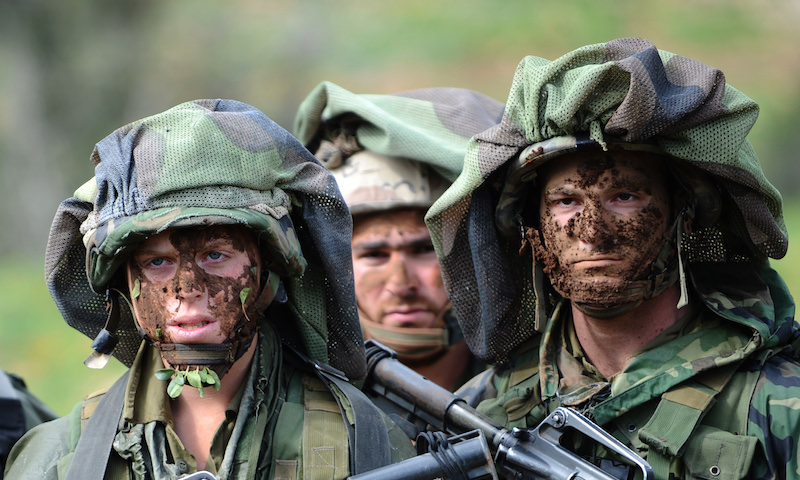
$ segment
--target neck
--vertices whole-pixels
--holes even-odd
[[[184,388],[180,396],[171,401],[171,406],[175,431],[183,444],[195,456],[198,470],[204,469],[208,459],[212,439],[220,424],[225,418],[225,412],[227,407],[239,391],[249,375],[250,367],[258,344],[256,336],[246,353],[235,362],[221,380],[219,390],[209,387],[204,388],[204,398],[200,397],[198,389],[192,388]]]
[[[461,340],[460,342],[450,347],[445,353],[440,356],[433,362],[407,365],[413,370],[444,388],[451,391],[458,387],[457,383],[463,376],[470,363],[469,360],[470,353],[465,340]]]
[[[648,300],[628,312],[612,318],[596,318],[582,312],[572,305],[572,313],[576,334],[583,350],[589,360],[605,378],[609,378],[623,370],[629,359],[646,345],[675,323],[680,318],[681,312],[676,307],[679,296],[678,288],[674,285],[656,297]]]

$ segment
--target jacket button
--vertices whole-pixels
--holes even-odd
[[[188,463],[184,460],[183,459],[179,459],[176,464],[180,473],[183,474],[183,473],[187,473],[189,469]]]

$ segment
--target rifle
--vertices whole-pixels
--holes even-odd
[[[411,420],[422,421],[441,435],[429,453],[421,453],[430,443],[430,433],[422,433],[417,440],[419,456],[349,478],[353,480],[375,480],[451,478],[458,475],[468,479],[497,478],[543,480],[568,479],[601,480],[620,480],[617,476],[596,466],[568,448],[573,435],[580,435],[600,444],[638,469],[644,480],[653,479],[653,472],[649,464],[626,446],[576,411],[565,407],[558,407],[534,429],[513,428],[509,430],[500,426],[468,405],[466,401],[417,373],[397,360],[396,353],[376,341],[366,341],[368,371],[363,390],[380,405],[391,404],[387,411],[405,411]],[[471,445],[470,449],[465,447],[464,435],[486,443],[489,451]],[[442,441],[444,433],[456,436]]]

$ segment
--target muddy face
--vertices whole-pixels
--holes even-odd
[[[651,264],[664,244],[670,209],[669,197],[660,160],[654,155],[630,152],[573,154],[548,165],[541,171],[543,186],[540,199],[540,235],[531,235],[537,262],[541,262],[554,287],[560,294],[576,303],[589,305],[593,308],[613,308],[630,302],[632,298],[641,293],[632,287],[631,282],[646,278]]]
[[[128,263],[129,289],[137,320],[150,339],[158,343],[219,343],[243,334],[243,330],[252,334],[255,325],[244,326],[255,321],[259,312],[248,311],[249,322],[246,318],[240,296],[244,290],[246,295],[245,307],[252,306],[258,291],[260,258],[255,238],[249,229],[236,226],[216,226],[200,229],[195,228],[170,230],[151,237],[140,245]]]
[[[443,315],[450,305],[441,276],[441,271],[428,230],[423,219],[424,212],[419,209],[403,209],[358,216],[355,220],[352,245],[356,296],[361,313],[374,322],[393,327],[406,327],[429,328],[444,326]]]

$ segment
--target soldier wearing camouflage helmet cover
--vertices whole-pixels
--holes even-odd
[[[8,478],[139,478],[172,479],[204,469],[220,478],[302,478],[310,469],[322,478],[343,478],[414,454],[409,441],[347,379],[360,379],[365,374],[365,357],[352,290],[352,276],[338,267],[350,257],[350,216],[332,177],[294,137],[252,106],[232,100],[196,100],[126,125],[99,142],[94,151],[95,176],[61,204],[52,226],[46,256],[46,276],[50,292],[68,325],[95,339],[86,366],[101,368],[111,355],[131,368],[108,392],[88,397],[68,416],[34,429],[21,439],[9,457]],[[366,434],[372,442],[355,441]]]
[[[450,313],[450,304],[442,283],[440,269],[424,220],[424,213],[460,171],[467,140],[474,134],[498,123],[502,114],[502,104],[474,91],[456,88],[426,88],[389,95],[356,94],[330,82],[323,82],[313,90],[301,105],[294,125],[298,136],[334,175],[353,217],[353,261],[356,292],[362,329],[366,338],[377,340],[396,351],[400,360],[421,374],[448,389],[454,389],[483,368],[470,353],[455,320]]]
[[[800,370],[795,349],[800,332],[794,318],[794,302],[782,278],[769,266],[769,258],[782,258],[789,242],[781,211],[781,197],[765,177],[747,136],[758,114],[758,104],[725,82],[724,73],[697,61],[659,49],[644,39],[627,38],[583,47],[554,60],[529,56],[518,65],[501,125],[475,136],[468,147],[463,173],[430,209],[427,219],[453,307],[473,352],[498,366],[476,377],[459,391],[487,415],[507,426],[534,427],[557,406],[575,407],[640,454],[652,465],[656,478],[798,478]],[[625,479],[631,471],[596,446],[583,444],[578,448],[603,468]]]

